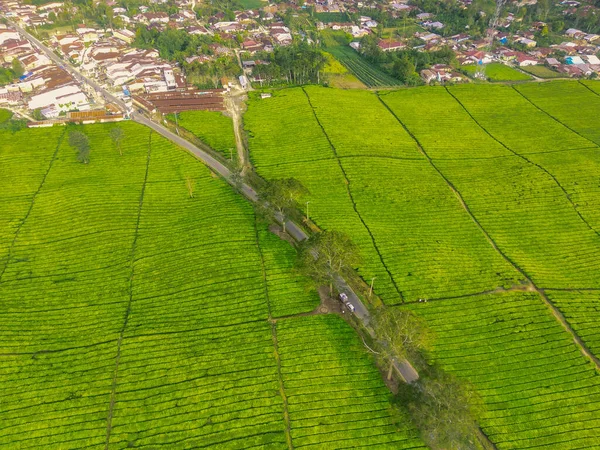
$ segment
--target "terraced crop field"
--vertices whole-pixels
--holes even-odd
[[[581,83],[573,81],[557,81],[550,84],[542,83],[532,83],[516,86],[515,89],[535,105],[554,118],[596,144],[600,144],[600,119],[597,113],[600,108],[600,96]]]
[[[559,449],[596,448],[599,412],[596,406],[600,366],[595,321],[600,302],[600,243],[598,165],[599,147],[593,142],[598,113],[594,93],[582,86],[562,83],[546,83],[543,87],[486,85],[422,88],[381,93],[342,91],[312,87],[296,89],[278,91],[268,100],[252,99],[245,118],[252,161],[264,178],[295,176],[310,188],[311,217],[322,228],[345,231],[359,244],[366,258],[359,271],[367,282],[376,275],[375,290],[388,305],[411,309],[425,318],[437,337],[433,356],[446,369],[472,381],[483,397],[488,410],[480,426],[499,449],[550,448]],[[576,102],[590,100],[583,116],[576,115]],[[560,104],[572,89],[579,100]]]
[[[76,152],[68,144],[65,128],[33,129],[2,136],[0,150],[0,336],[0,447],[5,448],[245,448],[297,448],[313,446],[321,439],[330,448],[355,447],[361,443],[361,421],[369,420],[369,442],[378,448],[416,448],[422,446],[408,425],[396,430],[389,415],[389,394],[354,331],[338,317],[296,316],[314,310],[320,300],[291,269],[294,250],[287,243],[273,237],[255,217],[251,206],[196,160],[144,127],[124,122],[123,156],[114,148],[109,136],[110,125],[89,125],[80,129],[90,137],[91,161],[86,165],[76,162]],[[317,405],[329,404],[320,417],[301,405]],[[193,198],[188,194],[187,179],[194,180]]]
[[[194,135],[227,158],[231,158],[232,151],[234,155],[236,151],[236,145],[232,120],[220,112],[204,111],[184,111],[179,114],[178,121],[179,125],[193,133]]]

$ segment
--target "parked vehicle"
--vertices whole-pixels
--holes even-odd
[[[348,297],[347,294],[343,293],[340,293],[339,295],[339,299],[342,303],[350,312],[354,312],[355,311],[355,307],[350,302]]]

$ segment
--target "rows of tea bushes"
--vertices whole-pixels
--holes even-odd
[[[250,103],[248,111],[244,118],[244,123],[248,133],[251,158],[259,175],[266,179],[272,179],[294,177],[301,181],[310,191],[308,198],[310,218],[323,228],[341,231],[350,235],[355,243],[360,246],[363,263],[359,269],[360,274],[367,280],[377,277],[377,293],[395,304],[401,300],[390,276],[383,265],[369,231],[354,208],[349,186],[339,162],[335,154],[315,117],[306,95],[302,89],[296,88],[277,92],[270,98],[261,100],[256,98]]]
[[[0,363],[0,447],[5,448],[246,448],[289,448],[289,421],[275,325],[268,319],[313,311],[318,304],[318,295],[305,289],[309,283],[291,270],[295,249],[267,232],[265,225],[257,222],[252,206],[193,158],[146,128],[122,122],[125,137],[122,157],[109,138],[110,125],[78,127],[90,137],[90,164],[81,164],[65,138],[57,148],[63,130],[19,131],[13,138],[21,147],[2,146],[0,156],[11,175],[0,179],[0,186],[13,236],[3,230],[2,252],[12,251],[0,284]],[[366,353],[356,344],[350,355],[340,343],[355,335],[350,328],[326,320],[310,331],[312,342],[293,354],[299,364],[319,353],[319,347],[330,349],[329,358],[342,358],[345,364],[335,374],[339,383],[351,383],[356,392],[368,392],[372,410],[378,408],[380,418],[371,434],[384,444],[394,440],[408,442],[404,431],[397,435],[387,415],[388,394]],[[338,408],[339,415],[365,407],[364,399],[350,395]],[[349,441],[340,433],[324,438],[330,447],[345,447]],[[306,380],[306,401],[322,401],[318,391]],[[45,137],[43,144],[27,153],[28,136]],[[327,379],[332,371],[312,364],[313,377]],[[360,369],[347,380],[343,379],[354,363]],[[305,317],[284,319],[290,324]],[[350,419],[344,429],[354,430]],[[303,389],[298,382],[289,388]],[[299,433],[299,447],[305,442]]]
[[[499,449],[516,449],[539,448],[563,450],[595,447],[597,443],[597,431],[600,424],[600,380],[596,371],[573,344],[572,338],[555,320],[536,293],[506,293],[411,305],[412,309],[425,318],[437,337],[433,353],[435,360],[445,369],[472,382],[483,398],[487,411],[480,422],[482,429]]]
[[[600,144],[600,119],[597,114],[600,107],[600,96],[591,91],[584,84],[574,81],[558,81],[551,83],[531,83],[515,86],[515,89],[531,102],[557,120],[569,127],[576,132],[589,139],[596,144]]]
[[[290,419],[291,436],[295,448],[347,448],[368,447],[406,449],[424,447],[414,430],[407,424],[399,424],[398,428],[392,423],[388,400],[389,392],[383,382],[379,373],[373,372],[371,363],[364,355],[364,347],[356,333],[340,318],[333,316],[317,316],[277,322],[277,335],[283,381],[286,393]],[[313,349],[310,353],[305,352],[307,348]]]

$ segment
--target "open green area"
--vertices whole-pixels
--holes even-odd
[[[537,77],[545,79],[560,78],[565,76],[565,75],[555,71],[543,65],[534,65],[530,66],[525,66],[520,68],[521,70],[530,74]]]
[[[227,158],[229,158],[236,153],[236,146],[232,120],[228,117],[219,112],[205,111],[185,111],[178,114],[177,123],[182,127],[193,133],[194,135]],[[177,119],[172,115],[171,119],[174,123]]]
[[[451,87],[428,87],[379,93],[310,87],[277,91],[270,99],[252,98],[244,122],[249,135],[250,155],[258,173],[267,179],[296,177],[310,189],[310,217],[322,228],[346,232],[361,249],[364,259],[358,271],[368,284],[375,278],[375,290],[386,304],[411,309],[426,320],[436,336],[433,357],[445,369],[472,382],[488,408],[480,424],[486,435],[500,448],[593,448],[599,415],[595,400],[600,394],[597,364],[584,355],[586,346],[598,357],[595,320],[600,286],[600,215],[598,173],[600,148],[594,142],[598,112],[595,94],[581,84],[548,83],[541,86],[470,85]],[[584,102],[586,114],[576,115],[576,104]]]
[[[486,295],[413,305],[413,310],[426,319],[437,336],[433,356],[441,365],[474,383],[486,402],[487,410],[481,424],[483,430],[499,449],[523,449],[530,448],[561,449],[594,448],[597,443],[597,432],[600,422],[598,403],[600,396],[600,379],[595,369],[586,361],[575,347],[570,336],[562,329],[537,295],[528,293],[506,293],[497,295]]]
[[[356,431],[361,415],[369,419],[369,441],[384,446],[393,440],[395,448],[420,447],[408,425],[396,430],[389,413],[389,394],[354,331],[339,318],[292,316],[314,310],[319,303],[317,293],[305,290],[307,282],[290,269],[296,250],[274,236],[256,218],[251,205],[196,160],[147,128],[128,122],[113,125],[34,129],[4,135],[0,151],[0,354],[1,414],[0,446],[4,448],[186,448],[204,446],[215,448],[297,448],[321,438],[332,447],[361,445],[362,434]],[[88,135],[91,150],[89,164],[78,163],[76,150],[69,145],[68,133],[75,129]],[[328,406],[329,419],[310,419],[309,404]],[[122,157],[108,135],[115,125],[123,129]],[[295,368],[305,363],[313,375],[303,379]],[[335,387],[352,387],[342,397]],[[322,428],[305,428],[319,420]]]
[[[13,115],[11,111],[5,109],[1,109],[0,107],[0,123],[3,123],[9,120],[12,116]]]
[[[259,0],[238,0],[238,2],[242,7],[245,10],[253,9],[257,9],[262,7],[266,5],[265,1]]]
[[[532,79],[529,75],[523,73],[516,69],[500,63],[490,63],[485,66],[485,75],[488,80],[493,81],[523,81]],[[465,65],[460,68],[471,75],[474,75],[478,68],[478,65]]]
[[[359,55],[354,49],[350,47],[346,41],[345,32],[322,32],[326,51],[333,55],[339,61],[362,82],[369,87],[399,86],[403,84],[398,80],[386,74],[371,64]]]
[[[552,83],[529,83],[525,85],[520,85],[515,87],[525,98],[556,120],[564,124],[591,141],[588,145],[593,146],[600,144],[600,118],[597,113],[600,109],[600,95],[593,92],[583,84],[576,81],[557,81]]]

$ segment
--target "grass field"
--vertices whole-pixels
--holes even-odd
[[[577,335],[598,356],[595,321],[600,285],[599,149],[591,140],[597,120],[596,95],[582,85],[548,83],[541,87],[485,85],[423,88],[381,93],[312,88],[277,91],[269,101],[252,100],[245,118],[252,161],[264,178],[294,176],[310,187],[311,217],[320,227],[347,232],[361,248],[365,259],[359,271],[367,283],[375,275],[375,290],[387,304],[414,310],[426,319],[436,335],[434,358],[446,369],[474,382],[489,409],[480,425],[499,449],[552,448],[593,448],[599,423],[595,399],[600,396],[597,371],[572,338]],[[545,289],[549,300],[567,320],[564,327],[537,289]],[[577,115],[576,104],[587,101],[586,114]],[[561,97],[568,97],[561,109]]]
[[[280,317],[311,311],[319,304],[316,293],[305,290],[306,282],[291,270],[295,249],[267,232],[247,202],[193,158],[144,127],[124,121],[123,157],[109,140],[109,125],[89,125],[81,128],[90,138],[91,162],[80,165],[66,137],[66,127],[18,131],[0,146],[0,317],[0,383],[3,388],[0,413],[0,448],[188,448],[202,446],[217,448],[299,448],[321,440],[331,447],[357,446],[361,443],[360,416],[370,417],[369,441],[382,447],[395,440],[394,448],[415,448],[421,446],[407,426],[396,431],[389,415],[388,392],[354,331],[336,317]],[[329,406],[327,416],[310,418],[310,404]],[[296,369],[304,363],[314,374],[304,381]],[[193,199],[185,184],[193,179]],[[317,377],[332,379],[315,386]],[[338,386],[353,386],[340,395]]]
[[[359,89],[367,87],[357,78],[343,65],[329,53],[323,52],[327,59],[327,63],[323,71],[330,86],[343,89]]]
[[[235,157],[236,149],[236,145],[232,120],[228,117],[219,112],[203,111],[185,111],[180,113],[178,119],[179,125],[193,133],[197,137],[225,157],[229,159],[232,153]],[[174,122],[175,118],[170,119]]]
[[[528,73],[540,78],[546,79],[559,78],[564,77],[565,75],[555,71],[545,66],[541,65],[535,65],[529,66],[521,67],[521,70]]]
[[[493,81],[522,81],[531,80],[530,76],[521,72],[518,70],[500,63],[490,63],[485,66],[485,75],[488,80]],[[477,70],[477,65],[466,65],[460,68],[472,76]]]
[[[8,110],[0,108],[0,123],[6,122],[8,120],[13,116],[12,112]]]

